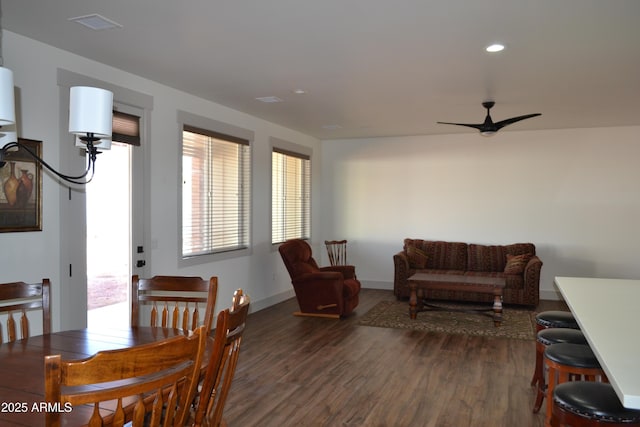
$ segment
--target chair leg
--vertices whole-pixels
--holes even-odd
[[[569,380],[568,373],[562,372],[557,370],[558,365],[552,362],[548,362],[548,382],[545,395],[547,399],[544,423],[545,427],[550,427],[552,413],[553,393],[555,385]]]
[[[544,351],[544,346],[541,342],[536,342],[536,353],[535,370],[531,382],[531,386],[534,386],[536,389],[536,399],[534,403],[533,413],[538,413],[542,405],[544,399],[545,393],[545,381],[543,361],[544,357],[543,353]]]
[[[532,387],[538,385],[543,378],[543,353],[544,349],[542,348],[542,344],[536,341],[536,353],[535,368],[532,379],[530,384]]]
[[[545,395],[545,387],[544,383],[540,383],[536,391],[536,399],[534,404],[533,413],[538,413],[541,408]]]

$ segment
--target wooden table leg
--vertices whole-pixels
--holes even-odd
[[[417,295],[416,291],[417,285],[413,282],[409,282],[410,293],[409,304],[409,311],[410,319],[416,319],[417,313]]]
[[[500,289],[500,292],[496,292],[494,295],[493,312],[494,310],[494,326],[498,327],[501,326],[502,318],[502,293]]]

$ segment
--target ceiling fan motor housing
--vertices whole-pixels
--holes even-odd
[[[482,136],[491,136],[493,135],[502,128],[515,122],[542,115],[539,113],[535,113],[514,117],[494,123],[490,115],[490,109],[495,105],[495,101],[483,101],[482,106],[487,110],[487,114],[483,123],[479,124],[454,123],[448,122],[438,122],[436,123],[470,127],[476,129],[480,132]]]

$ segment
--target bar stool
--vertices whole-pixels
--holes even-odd
[[[623,407],[612,386],[606,383],[577,381],[573,381],[557,385],[554,392],[551,426],[556,427],[567,425],[578,427],[604,426],[611,427],[619,427],[640,426],[640,410],[634,410]]]
[[[531,384],[537,387],[537,393],[533,411],[535,414],[539,411],[543,401],[545,393],[545,382],[543,364],[544,354],[545,348],[551,345],[561,343],[568,343],[588,345],[586,338],[581,330],[564,328],[551,328],[542,330],[537,333],[536,344],[536,363],[534,377]]]
[[[536,316],[536,334],[542,330],[554,328],[560,328],[579,329],[577,322],[571,312],[565,311],[558,311],[552,310],[538,313]],[[538,358],[538,353],[536,356],[536,364],[531,382],[531,386],[538,386],[544,381],[542,369],[542,357]]]
[[[599,379],[603,382],[608,382],[607,378],[591,348],[587,345],[567,343],[559,343],[548,346],[544,352],[544,359],[548,374],[548,382],[546,394],[547,402],[547,407],[545,419],[545,425],[549,427],[552,413],[554,388],[559,384],[565,383],[571,380],[584,379],[588,381],[596,381]]]
[[[536,316],[536,333],[543,329],[552,328],[563,328],[580,329],[578,324],[572,313],[568,311],[558,311],[552,310],[538,313]]]

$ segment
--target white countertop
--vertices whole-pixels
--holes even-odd
[[[622,403],[627,408],[640,409],[640,330],[640,280],[564,277],[556,277],[555,282],[586,337]]]

